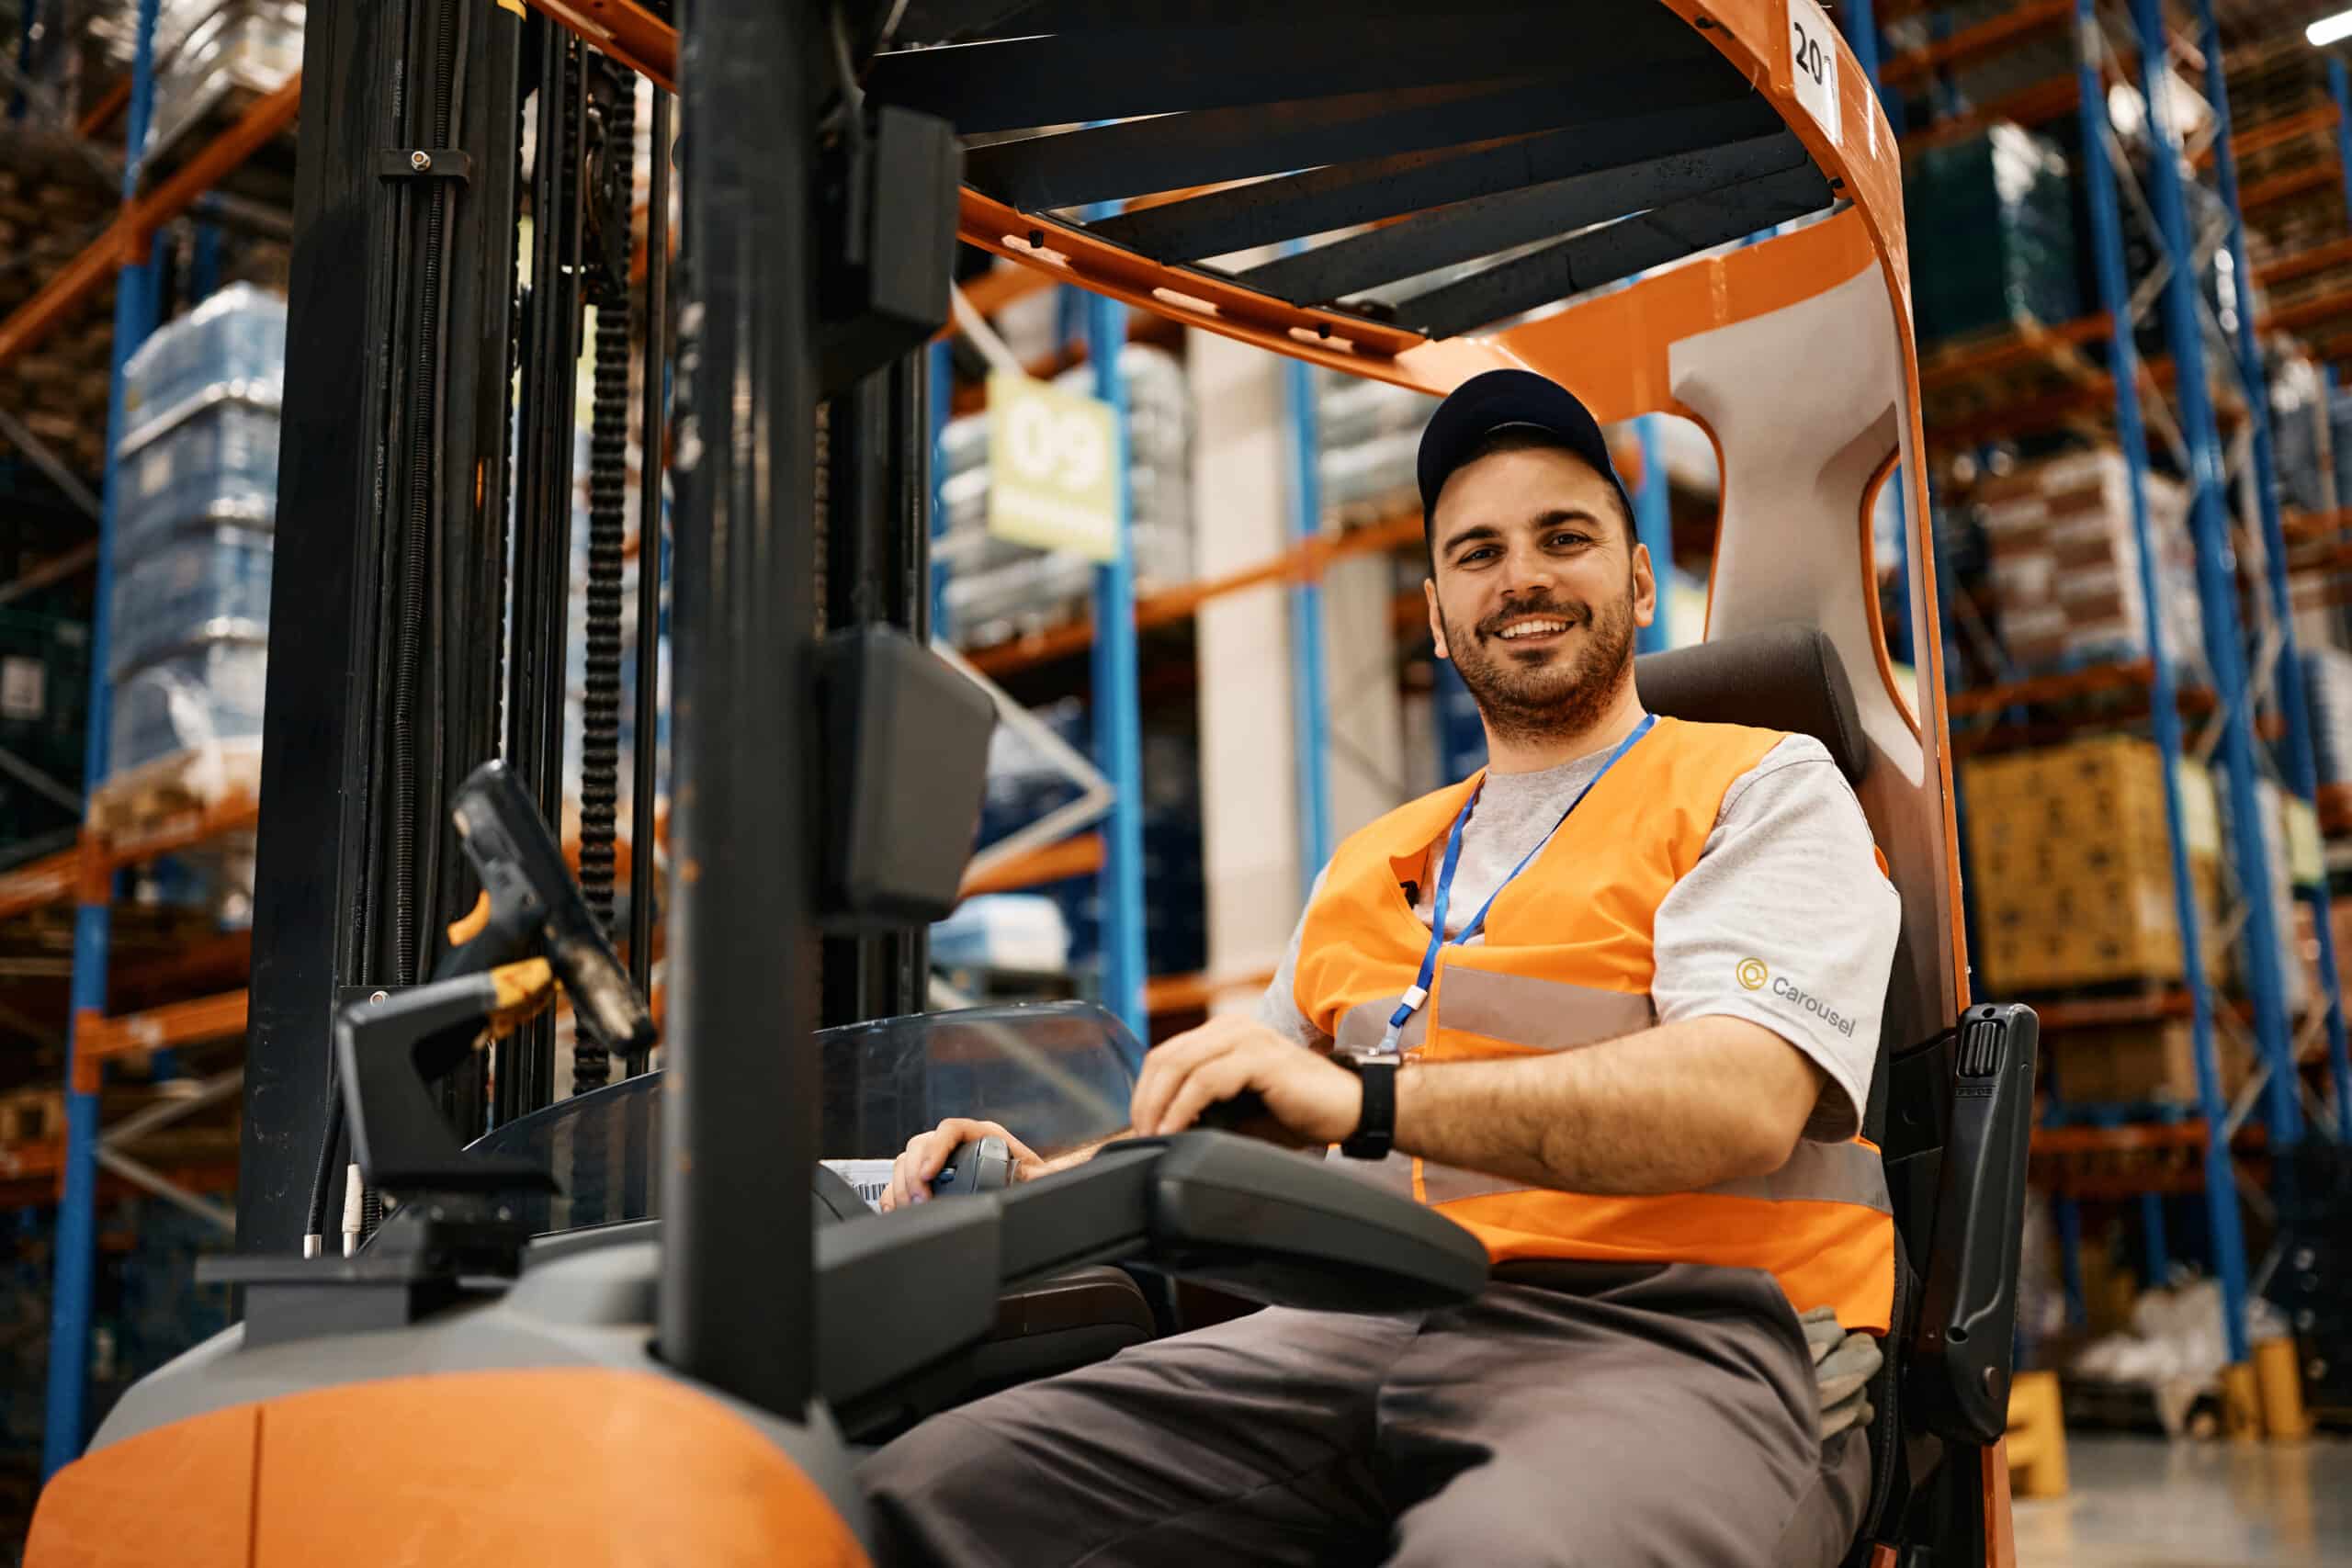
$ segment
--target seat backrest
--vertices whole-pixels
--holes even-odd
[[[1851,685],[1829,638],[1815,627],[1789,624],[1636,659],[1636,692],[1648,711],[1695,722],[1736,723],[1808,735],[1822,742],[1851,784],[1860,784],[1871,761]]]

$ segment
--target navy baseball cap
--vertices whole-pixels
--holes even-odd
[[[1522,427],[1552,439],[1607,478],[1618,494],[1630,531],[1634,513],[1630,497],[1614,466],[1600,423],[1575,395],[1550,378],[1524,369],[1495,369],[1471,378],[1443,399],[1424,431],[1419,443],[1417,469],[1426,529],[1431,525],[1438,497],[1447,479],[1491,434]]]

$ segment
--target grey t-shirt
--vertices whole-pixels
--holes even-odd
[[[1899,921],[1899,897],[1875,862],[1871,834],[1858,800],[1824,747],[1809,736],[1790,736],[1729,787],[1699,861],[1661,902],[1655,917],[1652,1003],[1661,1023],[1713,1014],[1743,1018],[1772,1031],[1819,1065],[1828,1078],[1804,1132],[1809,1138],[1836,1141],[1855,1135],[1867,1097]],[[1608,755],[1603,750],[1533,773],[1489,775],[1464,837],[1448,908],[1449,936],[1458,932],[1528,852],[1544,840]],[[1261,1008],[1261,1021],[1305,1044],[1326,1049],[1330,1041],[1302,1014],[1295,1002],[1295,976],[1304,918]],[[1416,911],[1427,925],[1435,901],[1432,877],[1424,880]]]

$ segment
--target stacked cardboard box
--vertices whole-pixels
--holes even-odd
[[[2047,1049],[2058,1098],[2075,1104],[2169,1102],[2191,1106],[2199,1100],[2192,1022],[2184,1019],[2065,1031],[2052,1038]],[[2222,1095],[2233,1096],[2246,1080],[2251,1057],[2240,1033],[2216,1024],[2214,1042]]]
[[[1976,970],[1988,994],[2016,994],[2132,980],[2178,981],[2183,968],[2160,760],[2151,742],[2114,736],[2048,750],[1972,760],[1962,765],[1962,788],[1969,813],[1968,894],[1977,913]],[[2223,883],[2219,826],[2211,778],[2198,764],[2180,764],[2190,871],[2210,979],[2223,977],[2229,955],[2216,919]]]
[[[1989,548],[1993,608],[2004,649],[2019,674],[2147,658],[2151,644],[2128,471],[2118,451],[2099,448],[2025,465],[1981,482],[1976,492]],[[2193,551],[2187,530],[2187,493],[2180,486],[2157,475],[2143,478],[2155,564],[2163,644],[2178,675],[2201,681],[2203,667]]]

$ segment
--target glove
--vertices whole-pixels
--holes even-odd
[[[1851,1426],[1867,1426],[1875,1414],[1867,1398],[1867,1383],[1883,1366],[1883,1353],[1875,1336],[1844,1331],[1836,1319],[1834,1309],[1823,1305],[1800,1315],[1800,1322],[1814,1366],[1819,1397],[1820,1438],[1825,1441]]]

